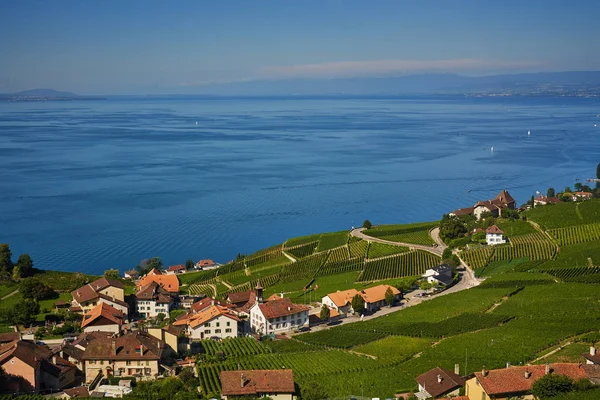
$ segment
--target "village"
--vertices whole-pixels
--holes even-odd
[[[190,371],[197,376],[197,363],[202,363],[203,341],[224,342],[246,337],[256,341],[266,340],[289,341],[297,334],[325,329],[342,324],[356,323],[418,304],[426,299],[469,288],[480,283],[476,278],[464,285],[469,273],[458,273],[455,267],[442,263],[426,270],[421,277],[421,283],[405,293],[391,285],[383,284],[361,289],[336,290],[309,305],[294,302],[282,293],[265,297],[260,278],[252,290],[233,292],[220,299],[213,296],[185,294],[180,293],[180,276],[189,272],[185,265],[173,265],[162,271],[154,268],[141,277],[135,270],[125,272],[125,279],[135,284],[135,295],[126,295],[123,280],[104,277],[86,284],[72,291],[72,303],[57,301],[54,306],[80,315],[81,333],[64,339],[36,340],[33,334],[17,332],[0,333],[0,365],[11,377],[9,390],[14,393],[39,393],[51,398],[122,397],[132,393],[134,389],[132,382],[152,381]],[[534,381],[548,375],[566,376],[575,381],[584,380],[600,384],[600,357],[592,345],[578,363],[547,363],[543,365],[521,365],[461,375],[458,363],[453,371],[437,367],[415,378],[418,391],[397,394],[398,398],[408,399],[451,398],[458,400],[513,398],[517,396],[528,399]],[[246,369],[220,371],[221,395],[223,399],[243,396],[294,399],[298,395],[293,369],[274,370]],[[473,217],[477,220],[504,215],[516,210],[516,201],[504,189],[496,198],[448,213],[450,218]],[[485,246],[505,245],[507,238],[499,227],[494,224],[485,229]],[[560,202],[559,198],[538,196],[530,206],[537,207]],[[219,267],[211,260],[202,260],[194,265],[193,271]],[[583,193],[573,194],[573,201],[587,200],[588,196]],[[470,233],[474,235],[483,232],[480,228]]]

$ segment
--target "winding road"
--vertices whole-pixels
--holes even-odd
[[[351,235],[367,241],[380,243],[392,245],[396,246],[407,247],[412,250],[417,250],[415,249],[426,251],[441,257],[444,250],[447,247],[439,237],[439,228],[437,227],[430,230],[430,235],[435,242],[436,242],[436,246],[419,245],[420,244],[407,243],[391,241],[366,235],[362,232],[367,228],[356,228],[351,231]]]

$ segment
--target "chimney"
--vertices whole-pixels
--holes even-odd
[[[455,364],[454,368],[454,372],[456,375],[460,375],[460,371],[459,364]]]
[[[550,365],[551,364],[547,363],[545,365],[545,375],[549,375],[550,373]]]
[[[241,388],[244,388],[246,379],[245,380],[245,376],[242,372],[241,377]]]
[[[524,373],[524,375],[525,379],[529,379],[531,376],[531,372],[530,372],[526,370]]]
[[[590,354],[591,356],[595,356],[596,354],[596,348],[594,346],[590,346]]]
[[[437,382],[439,383],[443,382],[441,381],[443,380],[441,375],[439,373],[437,376]]]
[[[111,342],[111,349],[113,357],[115,354],[116,356],[116,340],[113,339]]]
[[[483,365],[481,373],[483,377],[487,377],[488,373],[489,372],[485,369],[485,365],[484,367]]]
[[[506,364],[506,368],[510,368],[511,366],[510,362],[507,362]]]

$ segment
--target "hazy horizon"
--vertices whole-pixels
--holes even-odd
[[[600,70],[600,55],[596,50],[595,38],[600,37],[600,28],[594,19],[600,9],[600,4],[592,1],[578,2],[575,7],[567,3],[525,2],[510,1],[499,4],[486,4],[475,2],[448,3],[442,1],[365,3],[331,0],[284,4],[272,1],[213,3],[182,1],[174,5],[153,1],[86,3],[71,1],[52,3],[33,1],[6,1],[0,16],[0,34],[12,40],[0,43],[3,61],[0,67],[0,94],[39,88],[49,88],[83,94],[172,94],[201,92],[209,85],[229,83],[268,82],[291,79],[357,78],[383,77],[430,73],[454,73],[467,76],[476,76],[532,72]]]

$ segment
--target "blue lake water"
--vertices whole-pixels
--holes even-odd
[[[37,267],[97,273],[109,268],[130,269],[142,259],[159,255],[167,265],[208,257],[224,263],[239,253],[249,253],[295,236],[318,232],[350,229],[368,218],[374,223],[401,223],[440,219],[442,214],[494,196],[506,187],[520,205],[538,190],[545,193],[550,184],[561,189],[574,183],[574,178],[593,177],[600,155],[600,100],[577,98],[511,98],[405,97],[361,99],[163,99],[123,98],[95,101],[0,103],[0,243],[10,243],[14,256],[28,251]]]

